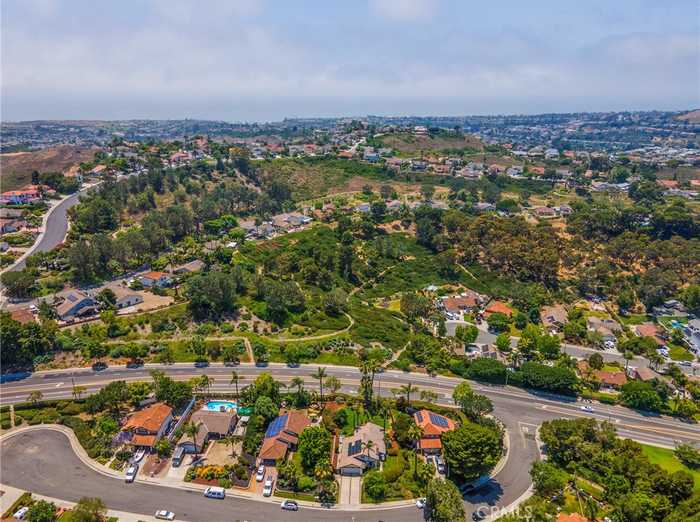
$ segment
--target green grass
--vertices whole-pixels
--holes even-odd
[[[372,342],[378,342],[394,351],[400,349],[406,342],[409,332],[408,326],[400,320],[396,313],[362,305],[358,302],[353,302],[350,307],[349,313],[355,321],[355,325],[351,328],[350,333],[352,340],[368,348]]]
[[[622,315],[618,316],[621,322],[626,325],[630,326],[631,325],[638,325],[649,321],[650,317],[645,314],[631,314],[626,316]]]
[[[681,361],[693,361],[695,358],[689,351],[682,347],[677,345],[669,345],[669,355],[672,360]]]
[[[665,470],[672,473],[676,471],[683,470],[688,472],[693,476],[695,485],[695,490],[700,491],[700,470],[693,470],[684,465],[681,461],[676,458],[673,450],[644,444],[641,444],[643,452],[649,459],[651,462],[658,465]]]

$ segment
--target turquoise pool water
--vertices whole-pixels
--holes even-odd
[[[237,410],[237,403],[232,401],[210,401],[202,408],[209,411],[233,411]]]

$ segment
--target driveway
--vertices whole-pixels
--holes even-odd
[[[338,477],[339,481],[339,505],[345,506],[346,505],[359,505],[361,502],[361,476],[345,476],[341,475]]]

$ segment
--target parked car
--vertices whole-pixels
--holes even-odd
[[[435,460],[437,464],[437,469],[439,473],[444,475],[446,470],[445,464],[441,457],[437,456]]]
[[[171,521],[175,519],[175,514],[172,512],[165,510],[158,510],[160,511],[156,511],[155,515],[154,515],[156,519],[167,520]]]
[[[264,479],[265,475],[265,466],[261,464],[258,468],[257,470],[256,477],[256,481],[261,483]]]
[[[268,497],[272,495],[273,486],[274,484],[274,480],[272,476],[268,475],[267,479],[265,481],[263,491],[263,496]]]
[[[125,482],[129,483],[134,482],[135,479],[138,472],[139,467],[138,464],[131,464],[127,469],[125,475]]]
[[[204,491],[204,496],[208,498],[221,499],[225,499],[225,492],[224,488],[211,486],[212,487],[207,487]]]
[[[294,511],[298,511],[299,507],[296,501],[290,500],[284,500],[280,505],[281,509],[286,510]]]
[[[424,508],[426,504],[426,498],[420,498],[416,500],[415,504],[418,509],[424,509]]]
[[[24,519],[26,515],[30,508],[26,506],[21,508],[16,512],[14,513],[13,518],[21,520],[25,520]]]

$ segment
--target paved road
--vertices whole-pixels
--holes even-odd
[[[234,516],[239,519],[254,520],[275,520],[280,518],[278,508],[239,499],[228,499],[220,503],[201,498],[194,494],[159,486],[141,485],[124,486],[116,480],[102,476],[76,462],[68,443],[62,435],[42,433],[35,444],[32,434],[21,435],[20,442],[6,441],[0,450],[0,469],[3,481],[9,485],[68,500],[87,494],[101,496],[112,509],[149,513],[158,508],[170,509],[178,513],[189,513],[188,520],[221,520],[225,511],[227,520]],[[575,401],[555,396],[536,394],[518,388],[473,384],[476,390],[489,396],[494,403],[495,413],[505,424],[509,432],[510,450],[505,467],[476,495],[466,498],[468,513],[477,505],[508,506],[529,488],[529,466],[538,456],[534,435],[536,429],[545,420],[556,418],[592,417],[613,422],[619,435],[654,444],[673,446],[676,441],[700,442],[700,427],[662,416],[647,416],[621,407],[596,405],[592,414],[582,412]],[[185,379],[205,373],[214,378],[213,391],[229,391],[230,368],[215,364],[205,369],[197,369],[186,363],[168,366],[151,365],[147,368],[131,369],[112,367],[98,373],[88,369],[39,372],[19,381],[4,383],[0,389],[0,399],[3,404],[25,401],[30,391],[41,390],[45,398],[71,397],[72,381],[93,392],[112,380],[147,380],[149,368],[161,368],[176,379]],[[390,371],[377,376],[376,391],[387,397],[391,390],[409,382],[420,388],[437,392],[440,404],[451,404],[451,391],[460,379]],[[271,364],[266,370],[245,364],[235,368],[246,385],[262,371],[268,371],[284,383],[296,376],[304,377],[310,389],[318,384],[310,375],[317,366],[303,365],[298,368],[289,368],[280,364]],[[394,510],[351,512],[355,520],[419,520],[419,513],[413,508]],[[327,373],[341,379],[344,392],[357,391],[360,375],[355,367],[327,367]],[[350,512],[304,509],[303,518],[311,520],[351,520]],[[137,499],[121,491],[133,487],[143,488]],[[285,514],[282,518],[294,520],[301,515]]]

